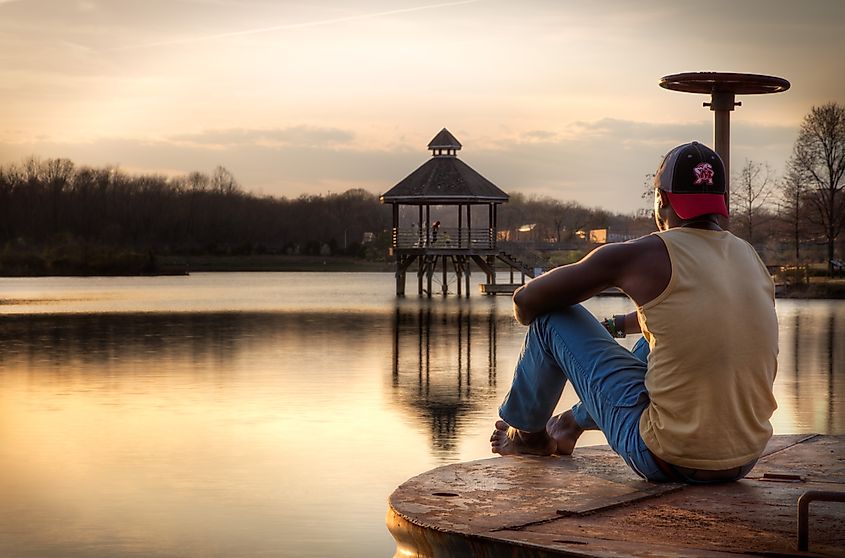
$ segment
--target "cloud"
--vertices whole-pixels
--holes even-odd
[[[377,18],[440,8],[471,4],[483,1],[484,0],[456,0],[458,1],[436,3],[384,11],[361,14],[296,23],[284,24],[220,33],[172,39],[143,44],[130,45],[107,49],[115,51],[139,49],[190,44],[221,39],[283,31],[302,29]]]
[[[325,128],[306,126],[297,126],[288,128],[266,129],[234,129],[212,130],[194,134],[184,134],[172,136],[167,139],[172,142],[198,146],[217,147],[249,146],[280,147],[292,146],[303,147],[335,147],[353,142],[355,136],[353,132],[336,128]]]
[[[33,153],[41,157],[67,157],[79,164],[100,166],[113,163],[131,172],[182,174],[194,171],[209,172],[219,164],[229,169],[246,189],[258,193],[290,197],[359,187],[381,194],[429,159],[430,153],[422,147],[429,138],[410,138],[413,147],[403,145],[388,149],[373,149],[363,140],[342,129],[299,126],[280,129],[232,129],[180,135],[156,141],[109,137],[89,143],[51,143],[46,141],[24,144],[0,143],[0,164],[16,161]],[[560,130],[529,130],[508,141],[479,138],[466,142],[460,158],[505,191],[543,195],[630,214],[645,205],[640,196],[646,175],[655,171],[665,153],[674,146],[692,140],[710,143],[712,123],[708,121],[660,124],[612,119],[574,122]],[[791,127],[742,123],[733,128],[732,160],[735,171],[744,159],[770,163],[777,174],[790,154],[796,131]]]

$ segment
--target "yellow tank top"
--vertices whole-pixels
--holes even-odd
[[[675,228],[655,234],[666,244],[672,267],[670,283],[658,297],[637,309],[639,322],[650,349],[645,382],[651,401],[639,420],[640,433],[650,450],[665,461],[679,466],[712,470],[728,469],[750,462],[761,454],[772,434],[770,418],[777,406],[772,390],[777,367],[778,333],[773,281],[756,252],[749,244],[726,231],[713,231],[690,228]]]

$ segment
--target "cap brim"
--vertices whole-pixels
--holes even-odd
[[[683,219],[688,219],[707,214],[718,214],[729,218],[729,213],[725,201],[725,196],[722,194],[699,194],[677,193],[667,192],[672,207],[677,215]]]

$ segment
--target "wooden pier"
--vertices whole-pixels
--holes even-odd
[[[640,479],[607,446],[578,448],[572,457],[507,456],[444,466],[414,477],[397,488],[388,501],[387,526],[397,542],[396,557],[520,556],[525,557],[575,556],[581,557],[660,556],[845,556],[845,436],[793,435],[774,437],[753,471],[740,482],[705,486],[649,483]]]
[[[480,286],[482,294],[495,295],[503,294],[508,295],[512,295],[518,288],[525,283],[501,283],[499,284],[482,284]]]

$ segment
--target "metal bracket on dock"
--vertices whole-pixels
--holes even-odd
[[[821,501],[845,503],[845,492],[827,491],[808,491],[798,498],[798,530],[797,534],[799,551],[807,551],[809,542],[809,504],[814,501]]]

